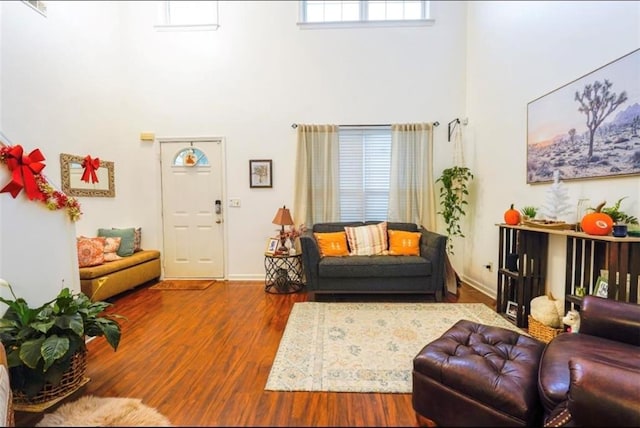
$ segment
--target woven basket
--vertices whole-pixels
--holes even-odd
[[[85,376],[87,365],[87,351],[82,351],[73,355],[69,369],[63,375],[60,383],[56,385],[46,384],[41,391],[33,397],[29,397],[21,391],[13,390],[13,398],[14,410],[32,412],[40,412],[56,403],[74,392],[89,381]]]
[[[547,326],[543,324],[534,318],[530,314],[528,317],[528,333],[532,336],[541,341],[547,343],[549,342],[558,335],[563,332],[563,328],[555,328]]]

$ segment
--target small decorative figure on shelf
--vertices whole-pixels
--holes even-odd
[[[283,268],[279,268],[276,272],[276,276],[274,282],[275,287],[280,291],[287,291],[289,282],[288,278],[288,274],[287,270]]]
[[[578,333],[580,328],[580,313],[576,310],[569,310],[566,315],[562,319],[563,323],[569,326],[567,331],[571,333]]]
[[[305,232],[307,229],[305,225],[301,224],[297,229],[293,224],[289,230],[285,232],[285,236],[288,240],[289,254],[292,255],[296,255],[298,252],[298,240],[301,234]]]

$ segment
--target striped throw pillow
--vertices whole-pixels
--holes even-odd
[[[350,251],[350,255],[378,255],[387,254],[388,245],[387,230],[387,221],[372,225],[352,227],[345,227],[345,230]]]

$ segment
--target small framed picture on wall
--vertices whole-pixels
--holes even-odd
[[[272,160],[249,160],[250,170],[250,188],[272,188]]]

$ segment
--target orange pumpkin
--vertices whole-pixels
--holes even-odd
[[[604,207],[606,201],[597,206],[594,212],[586,214],[581,221],[581,227],[584,232],[590,235],[604,236],[611,233],[613,225],[613,219],[607,214],[599,211]]]
[[[521,215],[520,217],[520,212],[518,210],[514,209],[514,204],[511,204],[510,209],[506,210],[504,214],[504,220],[506,224],[511,225],[517,225],[520,223]]]

